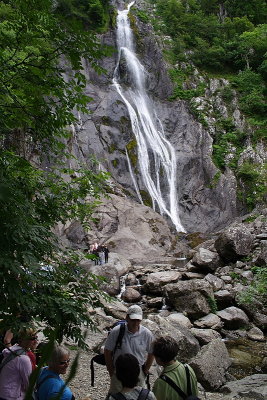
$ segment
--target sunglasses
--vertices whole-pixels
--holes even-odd
[[[69,359],[64,361],[59,362],[59,365],[65,365],[70,364],[68,363],[72,360]]]
[[[31,336],[33,337],[29,337],[28,340],[35,341],[33,340],[38,340],[38,337],[36,336]]]

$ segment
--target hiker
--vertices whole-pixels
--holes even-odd
[[[60,374],[65,374],[69,365],[70,359],[70,354],[69,350],[62,346],[55,345],[53,349],[52,353],[48,362],[48,366],[43,368],[37,380],[36,386],[37,388],[37,396],[38,400],[49,400],[56,397],[62,389],[62,392],[60,398],[62,400],[73,400],[75,399],[69,387],[65,386],[65,382],[60,376]]]
[[[109,250],[107,246],[105,246],[107,245],[103,246],[103,248],[105,256],[105,263],[108,263],[109,254]]]
[[[2,353],[4,357],[1,365],[0,380],[0,399],[5,400],[15,399],[18,400],[23,400],[27,390],[29,382],[29,377],[33,369],[33,365],[28,353],[29,351],[33,352],[35,350],[37,343],[37,336],[35,330],[32,328],[22,328],[17,335],[17,342],[19,343],[4,349]]]
[[[115,363],[120,354],[131,354],[135,356],[139,362],[140,370],[138,381],[138,386],[145,387],[145,380],[154,359],[152,352],[153,335],[149,329],[141,325],[143,315],[141,307],[137,305],[133,305],[128,308],[126,316],[126,321],[124,334],[120,346],[116,346],[116,342],[120,331],[120,326],[118,325],[113,328],[107,338],[105,345],[104,351],[106,366],[111,379],[110,383],[109,394],[117,393],[122,390],[122,385],[115,373]],[[116,352],[112,351],[116,348]]]
[[[153,392],[158,400],[183,400],[192,395],[191,399],[197,399],[198,390],[197,387],[197,380],[194,372],[192,368],[188,366],[188,374],[189,374],[191,390],[188,387],[187,373],[184,365],[176,360],[179,348],[178,344],[171,336],[164,336],[156,339],[153,344],[153,354],[158,365],[162,366],[163,368],[161,375],[156,380],[153,387]],[[171,386],[170,380],[186,395],[183,396]]]
[[[121,354],[117,359],[115,364],[116,370],[116,375],[118,379],[122,385],[122,390],[117,394],[110,395],[107,400],[141,400],[145,399],[150,400],[156,400],[156,399],[153,393],[147,389],[137,386],[140,369],[139,363],[137,359],[134,355],[130,354]]]
[[[99,263],[101,265],[105,264],[104,263],[105,255],[103,246],[99,246],[101,247],[98,247]]]

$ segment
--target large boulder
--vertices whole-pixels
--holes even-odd
[[[226,329],[237,329],[248,326],[249,320],[248,316],[246,315],[244,311],[236,307],[232,306],[225,309],[221,311],[218,311],[217,314],[222,320]]]
[[[189,281],[180,281],[174,284],[169,284],[164,287],[164,291],[166,298],[166,304],[170,305],[175,308],[176,311],[186,313],[189,318],[196,319],[200,318],[205,315],[209,314],[211,310],[211,303],[213,299],[213,293],[212,286],[205,280],[194,279]]]
[[[172,336],[177,342],[179,346],[178,359],[182,362],[186,362],[196,355],[200,349],[200,346],[196,338],[191,334],[190,330],[183,326],[176,323],[173,324],[170,320],[167,320],[159,315],[155,314],[149,314],[146,320],[143,321],[143,324],[151,330],[155,336],[159,336],[166,335]]]
[[[215,247],[220,256],[225,260],[233,262],[244,256],[248,255],[252,248],[254,236],[250,232],[247,227],[243,224],[237,224],[230,227],[219,235],[215,242]]]
[[[231,366],[231,361],[226,347],[224,343],[221,339],[216,339],[204,346],[203,346],[199,353],[188,363],[194,370],[196,374],[198,380],[203,386],[207,390],[216,390],[222,386],[226,381],[226,370]]]
[[[192,261],[191,259],[192,264],[193,264],[199,267],[199,269],[208,272],[212,272],[222,265],[222,262],[217,252],[214,252],[207,249],[200,247],[193,257]]]
[[[254,375],[248,376],[242,379],[234,381],[229,382],[221,388],[221,392],[225,394],[231,394],[231,398],[249,398],[257,400],[267,400],[267,374],[256,374]]]
[[[159,271],[161,272],[156,272],[149,274],[146,280],[146,282],[143,286],[143,291],[146,293],[161,294],[162,292],[162,287],[166,285],[167,284],[176,282],[181,278],[181,274],[177,271]]]

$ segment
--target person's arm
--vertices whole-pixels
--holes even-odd
[[[104,351],[105,360],[107,369],[111,378],[114,373],[115,369],[114,370],[113,359],[113,351],[109,350],[105,348]]]
[[[7,330],[4,337],[3,342],[6,348],[7,347],[11,347],[12,345],[11,341],[13,337],[13,332],[12,334],[11,330]]]
[[[145,364],[143,366],[143,372],[147,375],[149,372],[149,370],[152,364],[154,359],[154,355],[150,353],[149,353],[146,360]]]

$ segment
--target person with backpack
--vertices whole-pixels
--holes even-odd
[[[131,354],[135,356],[139,363],[140,370],[138,382],[138,386],[145,387],[146,385],[145,381],[154,359],[152,352],[153,335],[149,329],[141,325],[143,315],[141,307],[137,305],[133,305],[128,308],[126,316],[126,322],[124,326],[123,334],[119,345],[118,342],[118,338],[122,331],[121,323],[113,328],[108,336],[105,344],[104,353],[106,366],[110,376],[110,383],[109,394],[117,393],[122,390],[122,385],[115,373],[115,364],[118,357],[123,354]]]
[[[31,360],[27,353],[29,351],[34,351],[37,344],[37,336],[35,330],[32,328],[24,328],[19,331],[16,344],[3,350],[3,359],[0,365],[0,400],[23,400],[27,390],[29,382],[29,378],[33,369]]]
[[[122,385],[122,388],[120,392],[113,394],[108,397],[108,400],[156,400],[155,396],[150,390],[137,386],[140,369],[139,363],[136,357],[131,354],[122,354],[117,358],[115,366],[116,370],[116,375]]]
[[[36,396],[38,400],[49,400],[56,397],[61,392],[60,400],[74,400],[75,398],[72,393],[69,387],[65,385],[64,380],[59,376],[62,374],[66,374],[66,372],[70,362],[70,354],[69,350],[62,346],[55,345],[53,349],[50,357],[48,362],[48,366],[43,368],[37,380],[36,387]]]
[[[179,348],[178,343],[170,336],[163,336],[156,339],[153,344],[153,352],[157,364],[163,367],[162,373],[156,380],[152,390],[158,400],[199,400],[197,396],[198,395],[197,380],[193,369],[189,366],[183,364],[176,360]]]

